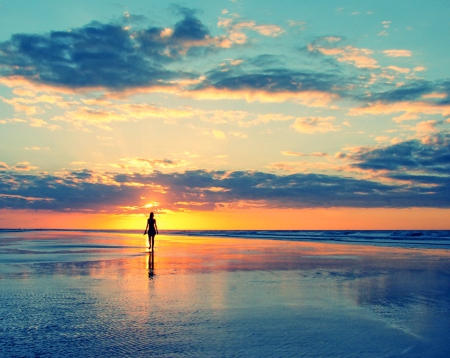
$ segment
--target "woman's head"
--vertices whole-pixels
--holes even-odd
[[[150,218],[153,218],[154,217],[154,213],[152,212],[150,212]]]

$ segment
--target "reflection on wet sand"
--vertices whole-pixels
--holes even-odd
[[[3,342],[16,342],[6,348],[0,343],[0,353],[11,352],[18,356],[27,356],[31,345],[19,342],[37,342],[42,336],[53,345],[35,345],[34,355],[56,355],[63,351],[69,356],[78,356],[84,352],[93,355],[128,355],[150,352],[156,356],[198,355],[207,356],[347,356],[364,357],[401,355],[407,352],[409,357],[432,356],[446,356],[450,326],[450,253],[445,250],[423,250],[352,245],[241,239],[217,239],[159,235],[154,253],[146,251],[141,237],[108,235],[96,241],[94,236],[83,242],[79,236],[63,238],[62,245],[67,248],[61,253],[57,238],[40,236],[41,242],[18,239],[1,247],[0,255],[9,257],[8,248],[20,248],[28,252],[12,257],[14,264],[0,263],[0,308]],[[80,252],[89,246],[94,251],[86,255]],[[78,343],[81,336],[84,349]],[[112,249],[114,255],[104,253]]]
[[[161,236],[158,241],[157,248],[158,257],[155,263],[159,273],[175,273],[247,270],[279,270],[324,268],[340,270],[344,268],[351,269],[354,275],[364,275],[373,273],[373,270],[384,269],[430,268],[448,265],[450,261],[450,252],[446,250],[430,250],[378,247],[363,245],[313,243],[301,242],[289,242],[265,240],[233,239],[223,239],[215,240],[206,238]]]
[[[154,269],[154,251],[150,251],[147,256],[147,263],[148,277],[151,279],[153,279],[154,274],[155,276]]]

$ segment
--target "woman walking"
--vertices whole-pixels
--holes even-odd
[[[154,214],[152,211],[147,221],[147,225],[144,234],[148,234],[148,236],[149,250],[155,251],[154,250],[154,243],[155,235],[159,233],[158,232],[156,221],[154,218]]]

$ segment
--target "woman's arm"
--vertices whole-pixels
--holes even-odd
[[[143,235],[146,235],[147,234],[147,230],[149,226],[149,224],[147,220],[147,224]]]
[[[156,233],[159,234],[158,232],[157,223],[156,225],[156,221],[155,219],[154,224],[156,231]]]

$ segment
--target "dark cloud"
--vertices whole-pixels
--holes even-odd
[[[355,155],[351,158],[357,161],[352,166],[367,170],[409,171],[420,171],[433,174],[443,174],[448,175],[450,172],[450,134],[442,134],[435,137],[428,143],[423,143],[418,140],[412,140],[403,142],[385,147],[367,151]]]
[[[389,178],[398,180],[414,182],[415,183],[419,183],[427,185],[438,185],[440,186],[445,185],[449,182],[449,178],[447,176],[425,175],[414,175],[402,173],[398,173],[400,174],[388,174]]]
[[[445,80],[440,83],[439,88],[437,88],[438,91],[446,95],[444,97],[436,102],[441,105],[450,105],[450,80]]]
[[[415,81],[403,86],[390,90],[383,92],[373,94],[370,99],[372,101],[392,102],[407,101],[411,101],[419,99],[424,95],[431,93],[439,89],[440,86],[429,81],[425,81]]]
[[[189,16],[181,21],[177,22],[175,26],[173,31],[172,38],[176,40],[190,40],[199,41],[204,39],[211,35],[209,31],[199,20],[193,16]]]
[[[267,207],[284,208],[345,207],[375,208],[428,207],[450,208],[450,178],[441,176],[415,176],[416,185],[390,185],[374,181],[327,175],[305,174],[279,175],[255,171],[237,171],[231,172],[198,170],[166,174],[159,172],[148,174],[108,174],[107,180],[100,180],[89,170],[71,172],[60,176],[44,174],[22,175],[12,172],[0,173],[0,208],[11,209],[26,209],[64,211],[96,211],[121,212],[123,207],[141,207],[146,203],[141,197],[160,202],[162,208],[174,210],[190,209],[197,210],[212,210],[218,205],[228,205],[241,201],[258,203]],[[411,180],[411,176],[403,176],[407,180]]]
[[[135,32],[123,25],[94,22],[83,27],[64,32],[54,31],[44,35],[28,34],[14,34],[9,41],[0,43],[0,58],[1,76],[22,76],[34,81],[51,85],[75,88],[104,87],[117,90],[144,86],[163,85],[174,79],[195,77],[191,74],[167,69],[164,64],[182,59],[185,56],[200,55],[216,46],[206,26],[190,12],[185,9],[183,19],[175,24],[172,30],[159,27],[149,27]]]
[[[176,23],[173,29],[167,30],[168,29],[154,27],[139,31],[133,34],[134,39],[139,45],[139,51],[146,55],[151,59],[163,63],[167,63],[176,61],[186,56],[199,56],[213,50],[216,43],[214,39],[210,36],[210,32],[202,22],[193,16],[186,16],[184,19]]]
[[[246,71],[245,69],[239,68],[240,69],[230,70],[225,72],[220,69],[214,70],[207,73],[207,79],[201,84],[195,87],[194,90],[209,88],[232,90],[261,90],[274,93],[281,92],[287,92],[298,93],[310,91],[318,91],[343,95],[344,90],[336,88],[336,83],[340,83],[342,87],[351,82],[348,78],[344,78],[338,75],[311,71],[298,71],[281,68],[277,68],[255,71]]]
[[[96,210],[120,205],[121,202],[138,201],[139,199],[138,193],[131,188],[123,186],[101,184],[88,181],[92,175],[87,171],[81,171],[79,172],[73,172],[64,176],[45,175],[18,175],[10,173],[1,176],[0,183],[0,207],[10,209],[27,209],[61,211],[71,211]]]

